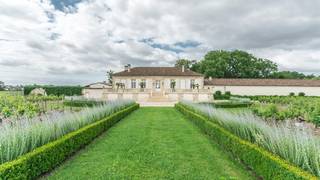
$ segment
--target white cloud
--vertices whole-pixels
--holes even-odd
[[[320,11],[319,13],[320,2],[314,0],[302,2],[297,0],[291,1],[274,1],[262,2],[257,0],[241,1],[226,0],[222,1],[205,0],[200,2],[195,0],[175,1],[169,0],[159,1],[153,0],[135,1],[119,0],[89,0],[83,1],[71,7],[65,7],[63,11],[54,8],[50,0],[9,0],[11,1],[0,1],[0,79],[8,83],[32,83],[83,84],[103,80],[107,69],[121,70],[123,64],[130,63],[134,66],[170,66],[178,58],[201,59],[206,52],[213,49],[243,49],[262,57],[271,59],[278,63],[282,69],[296,70],[304,72],[320,72],[320,30]],[[174,47],[175,42],[199,41],[200,45],[192,47]],[[142,39],[152,39],[152,44],[144,43]],[[173,52],[177,48],[184,51],[179,53]]]

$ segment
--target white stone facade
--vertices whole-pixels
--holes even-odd
[[[320,96],[320,87],[310,87],[290,86],[205,86],[206,89],[210,88],[212,92],[220,91],[224,93],[224,92],[229,91],[233,94],[238,95],[252,95],[250,96],[257,95],[281,95],[286,96],[290,94],[292,92],[296,94],[297,95],[301,92],[305,93],[306,96]]]

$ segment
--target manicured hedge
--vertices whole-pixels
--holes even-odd
[[[176,104],[176,108],[185,115],[191,120],[205,133],[211,138],[218,142],[223,148],[231,153],[235,157],[239,159],[246,165],[253,169],[256,173],[264,179],[277,179],[281,180],[288,179],[318,179],[314,176],[305,171],[274,155],[262,148],[256,145],[244,140],[234,135],[217,124],[216,124],[211,121],[206,117],[195,112],[191,109],[181,104]]]
[[[99,105],[102,105],[107,102],[102,101],[86,100],[66,100],[62,103],[66,106],[77,107],[91,107]]]
[[[32,90],[36,88],[42,88],[46,91],[47,95],[65,96],[69,96],[80,95],[82,94],[82,87],[80,86],[57,86],[47,85],[43,86],[37,85],[32,85],[28,86],[25,86],[24,89],[24,95],[29,95]]]
[[[209,104],[215,107],[216,108],[237,108],[248,107],[252,105],[252,103],[236,102],[221,102],[217,103],[206,103]]]
[[[133,111],[140,107],[138,104],[134,104],[107,117],[106,118],[84,127],[78,130],[68,134],[57,140],[40,147],[31,152],[24,155],[13,161],[5,163],[0,166],[0,179],[34,179],[42,174],[51,170],[61,163],[67,158],[84,146],[91,142],[93,139],[108,129],[124,117]]]

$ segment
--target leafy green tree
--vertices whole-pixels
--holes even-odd
[[[1,81],[0,82],[0,91],[3,91],[5,87],[5,83]]]
[[[197,72],[203,73],[207,77],[212,76],[210,77],[225,78],[264,78],[269,77],[272,73],[277,71],[277,65],[269,60],[255,57],[251,54],[244,51],[238,50],[231,51],[219,50],[214,50],[216,51],[211,51],[205,55],[204,60],[200,61],[198,67]]]
[[[301,73],[294,71],[281,71],[277,72],[274,72],[270,77],[270,78],[285,79],[304,79],[307,77],[302,73]]]
[[[114,72],[115,71],[110,70],[108,72],[107,70],[107,75],[108,83],[112,84],[113,83],[112,79]]]
[[[174,66],[176,67],[180,67],[185,66],[186,68],[190,68],[191,64],[191,61],[186,59],[178,59],[175,64]]]

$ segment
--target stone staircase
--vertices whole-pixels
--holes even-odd
[[[168,97],[166,96],[168,95],[163,95],[163,93],[161,92],[153,92],[151,97],[145,102],[139,102],[140,106],[144,107],[148,106],[165,107],[173,107],[176,102],[172,101],[170,101]]]

